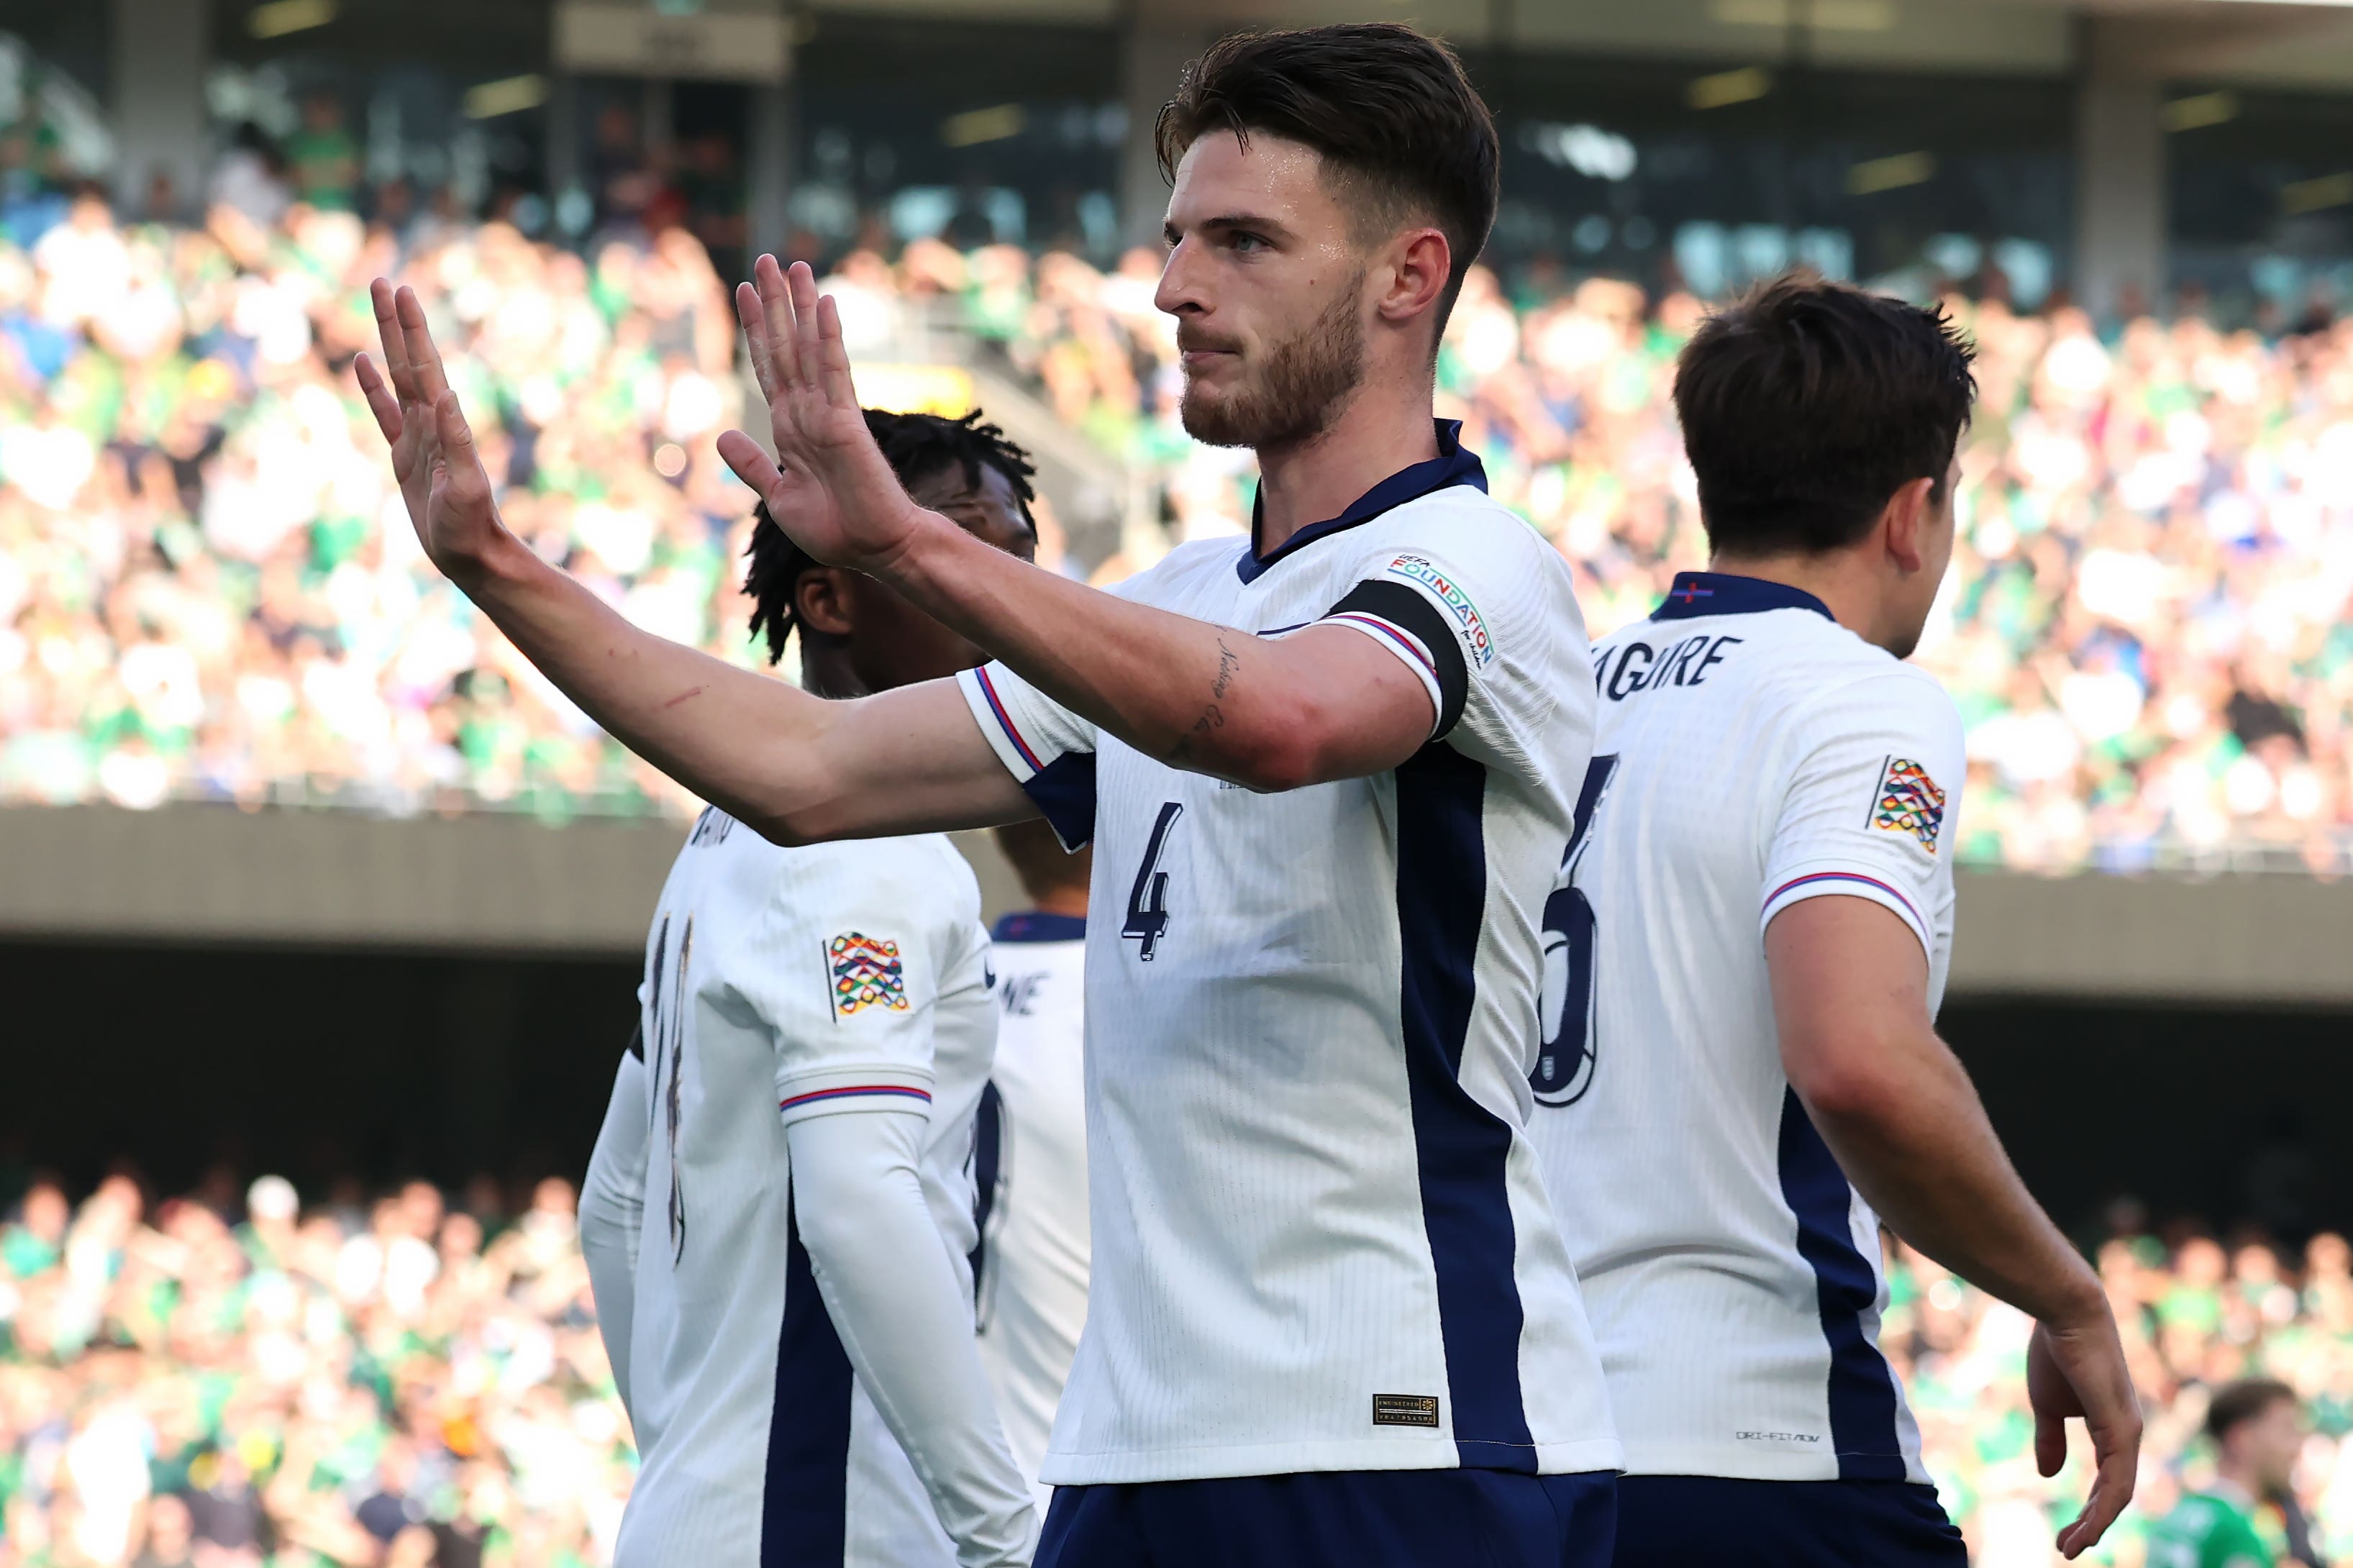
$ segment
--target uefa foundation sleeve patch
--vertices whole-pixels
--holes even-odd
[[[1932,855],[1936,853],[1947,797],[1919,762],[1890,756],[1884,766],[1872,816],[1873,827],[1910,836]]]
[[[1472,662],[1483,669],[1492,660],[1495,652],[1489,632],[1476,608],[1461,586],[1436,564],[1421,555],[1409,553],[1398,555],[1387,567],[1388,574],[1419,584],[1435,595],[1456,623],[1466,651]]]
[[[872,1010],[906,1011],[909,1007],[900,946],[896,941],[872,938],[855,931],[834,936],[827,945],[833,1009],[838,1020]]]

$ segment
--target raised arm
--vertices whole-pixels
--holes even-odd
[[[834,301],[818,295],[808,267],[796,262],[788,276],[765,255],[736,298],[782,467],[741,431],[721,437],[720,454],[765,500],[777,522],[817,558],[884,578],[920,608],[987,650],[1057,701],[1137,750],[1177,766],[1265,790],[1380,772],[1403,761],[1430,738],[1437,714],[1425,686],[1393,657],[1370,657],[1365,638],[1345,628],[1318,626],[1276,640],[1141,605],[1005,556],[911,500],[864,427]]]
[[[2045,1476],[2056,1474],[2065,1458],[2064,1419],[2084,1417],[2097,1458],[2096,1479],[2082,1512],[2058,1537],[2070,1560],[2096,1542],[2132,1497],[2142,1423],[2116,1330],[2098,1279],[2029,1194],[2006,1155],[1967,1074],[1935,1030],[1926,1003],[1927,964],[1917,937],[1888,906],[1856,897],[1819,897],[1793,904],[1774,916],[1764,936],[1783,1063],[1790,1083],[1844,1173],[1896,1233],[1919,1251],[2038,1320],[2028,1363],[2038,1466]]]
[[[631,749],[712,803],[779,842],[883,835],[1021,820],[1036,813],[997,762],[951,682],[927,683],[849,702],[828,701],[641,630],[565,574],[542,561],[501,521],[487,476],[413,291],[378,280],[372,289],[385,363],[382,371],[364,353],[355,374],[391,452],[402,495],[427,554],[576,704]]]

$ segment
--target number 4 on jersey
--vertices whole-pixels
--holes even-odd
[[[1132,889],[1121,935],[1140,942],[1138,956],[1143,962],[1152,962],[1168,921],[1166,898],[1169,873],[1158,869],[1170,830],[1184,810],[1181,802],[1164,802],[1152,831]]]

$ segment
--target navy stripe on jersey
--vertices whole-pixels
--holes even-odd
[[[1831,1357],[1826,1396],[1841,1480],[1905,1480],[1906,1468],[1897,1426],[1897,1395],[1891,1370],[1864,1327],[1863,1316],[1875,1306],[1878,1287],[1875,1271],[1854,1246],[1851,1224],[1852,1189],[1793,1089],[1785,1092],[1778,1142],[1778,1170],[1783,1196],[1797,1218],[1797,1247],[1816,1276],[1820,1316]]]
[[[972,1161],[974,1189],[975,1244],[967,1258],[976,1301],[981,1300],[987,1257],[988,1225],[997,1204],[1002,1167],[1005,1115],[1002,1096],[993,1080],[985,1084],[976,1114]]]
[[[1730,574],[1687,571],[1677,574],[1667,595],[1651,617],[1654,621],[1763,612],[1785,608],[1805,609],[1834,620],[1830,609],[1816,595],[1788,584]]]
[[[1096,809],[1097,757],[1093,752],[1068,752],[1058,757],[1020,785],[1040,812],[1065,849],[1074,853],[1092,839]]]
[[[1397,893],[1402,959],[1400,1014],[1424,1221],[1434,1269],[1453,1430],[1461,1466],[1535,1473],[1536,1458],[1519,1384],[1519,1353],[1525,1319],[1514,1274],[1516,1241],[1506,1182],[1512,1129],[1470,1096],[1458,1079],[1475,1001],[1474,966],[1487,892],[1482,825],[1485,767],[1442,744],[1431,743],[1397,768]]]
[[[1400,469],[1367,490],[1336,517],[1301,528],[1270,554],[1259,553],[1262,496],[1254,498],[1250,544],[1236,562],[1241,582],[1250,583],[1286,556],[1320,539],[1362,524],[1421,496],[1468,483],[1484,492],[1488,483],[1479,457],[1460,447],[1461,420],[1439,420],[1435,422],[1439,457]]]
[[[1031,772],[1021,786],[1049,823],[1065,849],[1073,853],[1092,840],[1096,802],[1096,757],[1092,752],[1068,752],[1047,763],[1020,731],[997,691],[986,665],[973,672],[994,718]]]
[[[1366,581],[1359,583],[1327,611],[1327,616],[1356,613],[1405,630],[1424,647],[1441,697],[1436,727],[1431,739],[1441,739],[1451,731],[1461,714],[1467,694],[1467,668],[1456,628],[1428,597],[1399,582]]]
[[[824,1305],[793,1212],[787,1211],[786,1293],[771,1413],[763,1505],[759,1568],[841,1568],[846,1544],[846,1490],[851,1418],[852,1369]]]

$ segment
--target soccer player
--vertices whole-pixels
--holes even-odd
[[[882,1568],[1022,1563],[1030,1556],[1036,1512],[1006,1449],[979,1359],[966,1259],[976,1241],[969,1158],[997,1030],[977,886],[963,857],[936,834],[780,848],[714,807],[699,818],[665,886],[648,941],[639,1035],[622,1061],[584,1192],[582,1234],[615,1378],[635,1426],[642,1463],[616,1546],[623,1568],[695,1563]],[[798,630],[803,686],[816,698],[841,701],[970,668],[979,652],[875,579],[817,564],[762,510],[753,534],[746,589],[774,661]],[[868,411],[862,421],[909,489],[990,549],[1026,558],[1034,547],[1026,458],[974,415],[960,420]]]
[[[638,1262],[648,1142],[651,1120],[646,1090],[641,996],[640,1019],[617,1066],[607,1111],[581,1184],[577,1212],[581,1246],[597,1310],[597,1327],[625,1411],[630,1411],[628,1364],[633,1329],[634,1277]]]
[[[1187,73],[1156,131],[1173,181],[1158,305],[1177,319],[1187,427],[1199,439],[1255,448],[1262,478],[1249,540],[1187,543],[1112,595],[1024,565],[911,501],[862,427],[835,306],[765,257],[737,297],[782,468],[741,432],[721,438],[724,456],[816,558],[871,573],[996,657],[980,671],[826,704],[639,631],[505,530],[413,294],[376,286],[387,363],[361,369],[427,552],[573,700],[625,742],[765,837],[795,843],[1046,817],[1096,853],[1086,968],[1092,1267],[1089,1315],[1042,1473],[1057,1488],[1039,1556],[1050,1568],[1163,1563],[1589,1564],[1607,1550],[1619,1456],[1587,1324],[1524,1123],[1542,970],[1539,916],[1589,752],[1590,656],[1565,562],[1484,489],[1478,458],[1431,415],[1439,331],[1496,207],[1494,126],[1451,54],[1408,27],[1366,24],[1223,39]]]
[[[1954,545],[1955,452],[1974,394],[1969,352],[1938,315],[1802,273],[1778,279],[1708,320],[1682,353],[1674,395],[1713,556],[1709,572],[1681,574],[1651,618],[1606,637],[1594,653],[1601,706],[1595,749],[1546,921],[1554,962],[1533,1124],[1599,1342],[1625,1451],[1619,1568],[1888,1568],[1966,1562],[1921,1465],[1918,1435],[1875,1340],[1884,1303],[1879,1225],[2037,1320],[2027,1367],[2041,1469],[2053,1475],[2064,1458],[2064,1417],[2085,1415],[2099,1467],[2087,1506],[2059,1539],[2071,1558],[2096,1540],[2131,1496],[2140,1426],[2118,1339],[2096,1276],[2048,1220],[2013,1172],[1962,1068],[1933,1029],[1953,930],[1950,820],[1966,763],[1960,718],[1936,680],[1902,662],[1918,641]]]
[[[1029,898],[1029,908],[1002,916],[992,931],[1000,1014],[995,1065],[982,1102],[976,1173],[983,1217],[981,1250],[976,1271],[981,1325],[980,1350],[1014,1460],[1045,1508],[1051,1490],[1038,1480],[1050,1431],[1086,1316],[1090,1248],[1084,1114],[1083,982],[1091,851],[1065,852],[1046,823],[1034,821],[997,828],[995,836]]]
[[[2214,1391],[2204,1425],[2217,1452],[2213,1484],[2186,1496],[2150,1534],[2147,1568],[2273,1568],[2279,1559],[2257,1519],[2264,1503],[2291,1501],[2290,1480],[2305,1438],[2303,1412],[2294,1389],[2275,1380],[2259,1379],[2232,1383]]]

